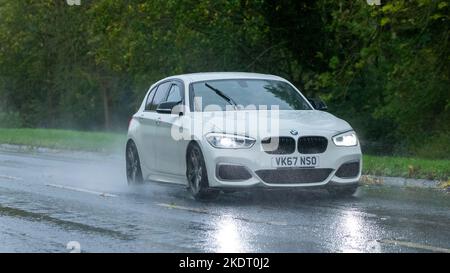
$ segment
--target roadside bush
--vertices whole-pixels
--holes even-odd
[[[424,158],[446,159],[450,159],[450,134],[444,133],[430,138],[423,144],[414,149],[413,147],[411,148],[416,156]]]
[[[0,112],[0,128],[19,128],[23,126],[23,123],[19,113],[15,112]]]

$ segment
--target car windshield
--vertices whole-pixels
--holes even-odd
[[[191,85],[191,108],[195,111],[224,111],[230,109],[243,109],[268,110],[277,108],[280,110],[311,110],[311,108],[302,96],[289,84],[284,81],[256,79],[229,79],[225,80],[216,80],[196,82]]]

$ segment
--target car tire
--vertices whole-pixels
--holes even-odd
[[[356,192],[358,188],[358,185],[351,185],[349,186],[332,186],[327,188],[328,192],[332,195],[336,197],[348,197],[353,196]]]
[[[135,185],[142,184],[143,182],[143,177],[141,168],[140,161],[136,145],[133,141],[129,141],[126,148],[126,168],[127,180],[129,185]]]
[[[206,166],[203,155],[201,149],[197,143],[193,142],[189,146],[187,150],[186,157],[186,175],[188,183],[188,189],[192,196],[197,200],[212,200],[217,198],[220,193],[220,190],[210,188],[209,185]]]

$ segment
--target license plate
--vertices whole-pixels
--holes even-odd
[[[272,160],[272,166],[275,167],[314,167],[318,166],[319,162],[319,157],[317,156],[281,156],[277,157],[273,157]]]

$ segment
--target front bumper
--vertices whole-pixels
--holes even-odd
[[[223,188],[250,188],[254,187],[273,188],[304,187],[310,187],[323,186],[328,184],[339,185],[347,185],[356,183],[360,180],[362,165],[362,156],[360,146],[346,147],[339,147],[330,142],[324,153],[316,154],[319,158],[319,165],[314,168],[276,168],[272,167],[272,158],[280,155],[269,154],[262,150],[261,145],[257,142],[251,149],[220,149],[214,148],[205,141],[202,148],[207,167],[209,183],[210,187]],[[343,164],[359,162],[359,168],[356,176],[342,178],[342,169],[340,173],[341,178],[336,175],[338,170]],[[225,169],[232,173],[228,176],[235,179],[223,179],[222,173]],[[296,151],[286,156],[301,156],[300,152]],[[245,170],[249,175],[245,177]],[[224,166],[227,168],[219,169]]]

